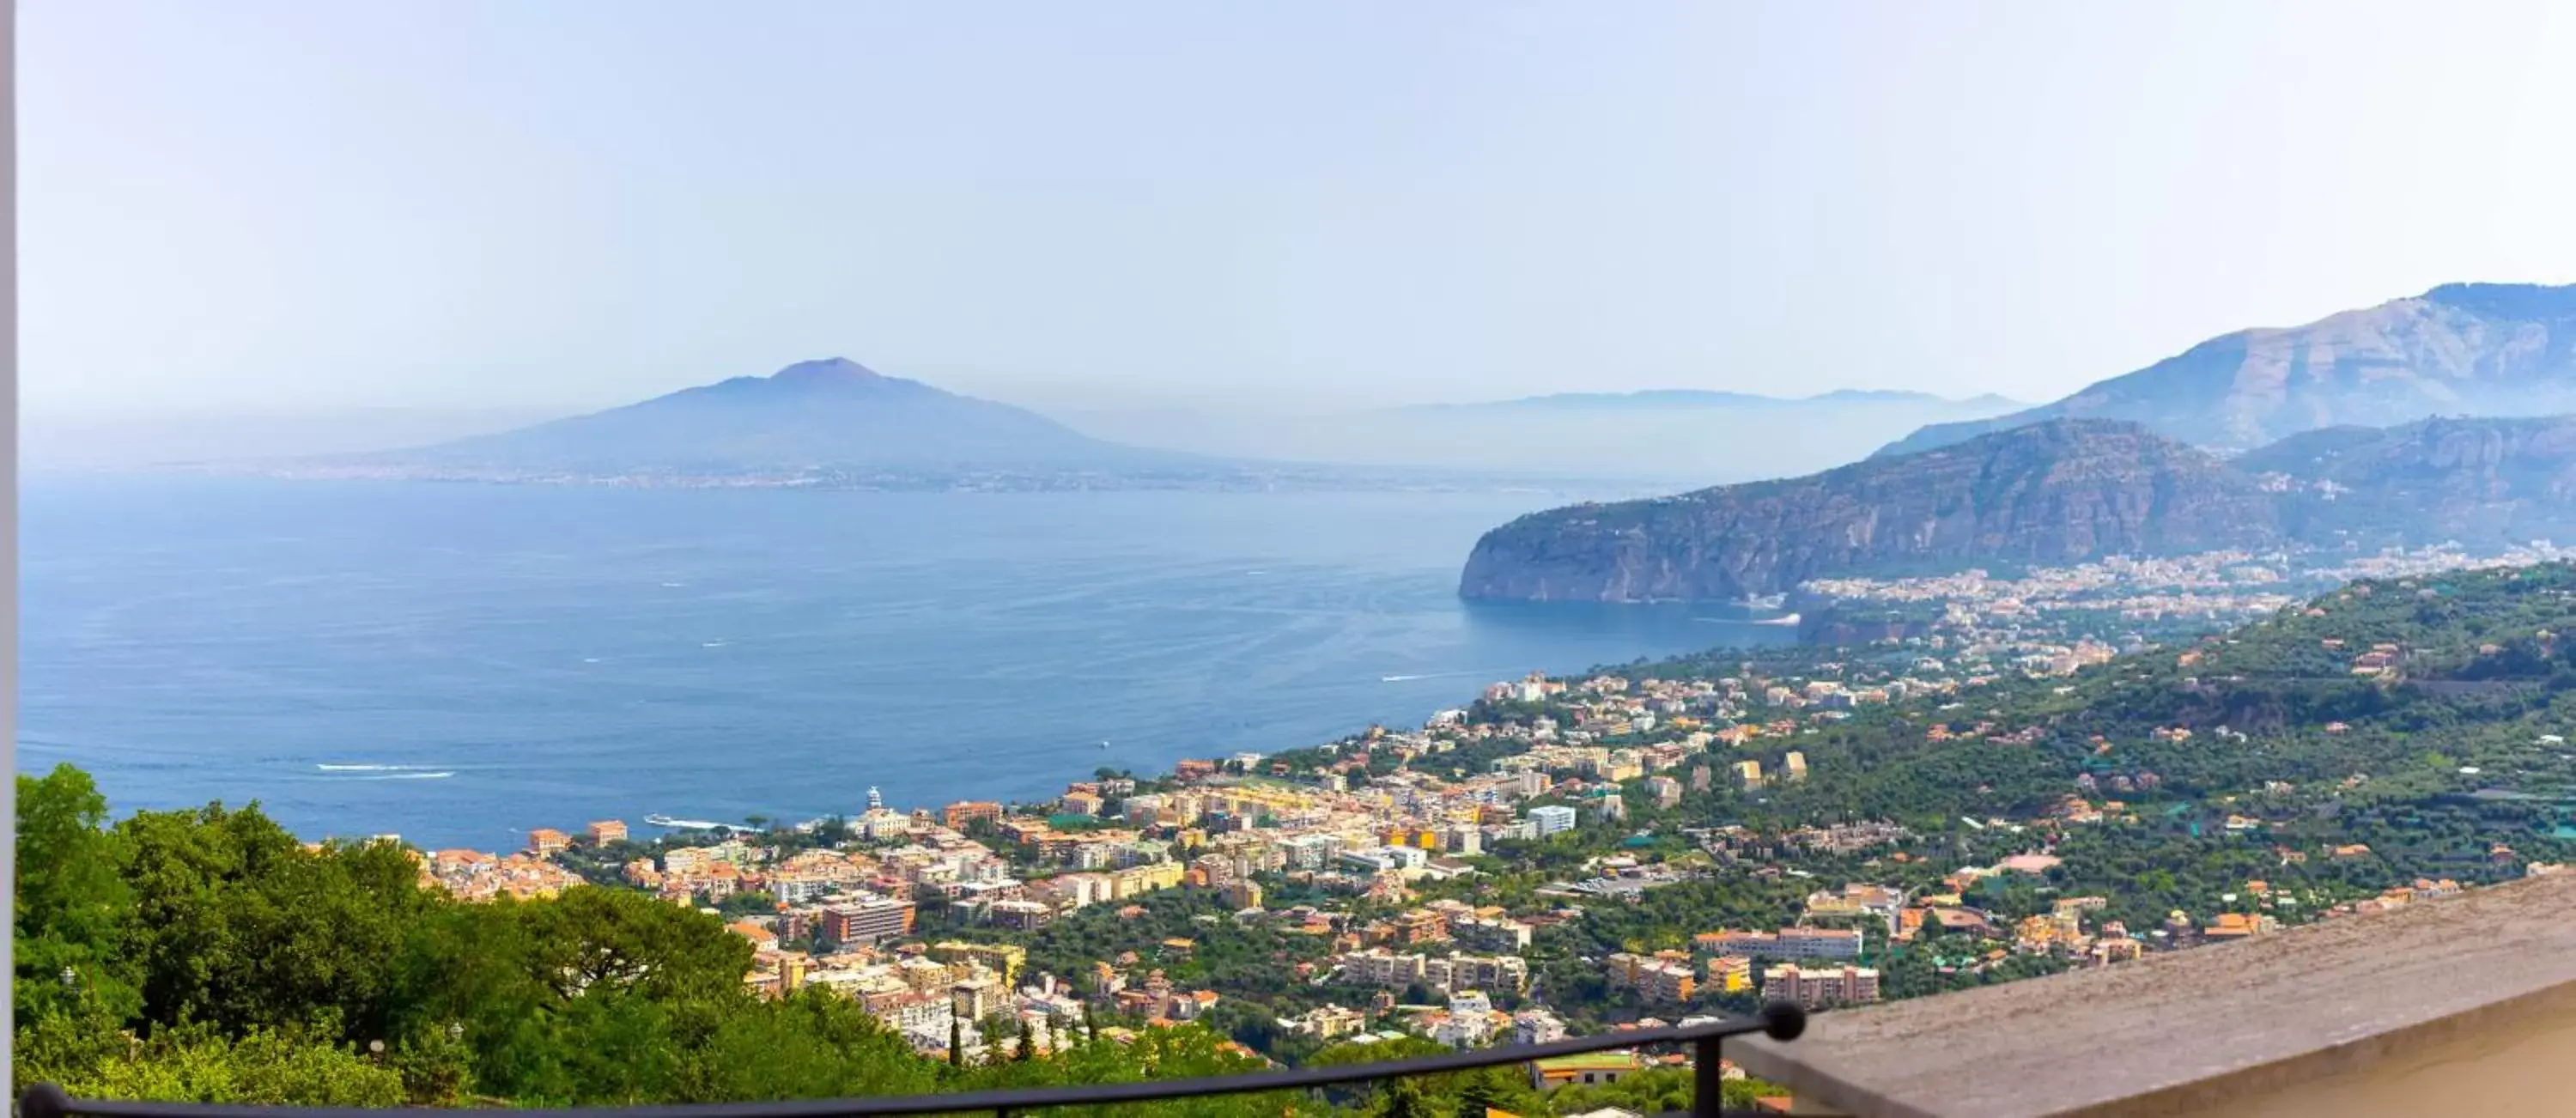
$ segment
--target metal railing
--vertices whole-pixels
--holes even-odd
[[[1721,1093],[1720,1043],[1726,1038],[1759,1032],[1786,1042],[1802,1034],[1807,1016],[1796,1004],[1782,1002],[1766,1006],[1759,1014],[1691,1025],[1627,1030],[1540,1044],[1510,1046],[1355,1065],[1299,1068],[1217,1077],[892,1097],[593,1108],[490,1110],[516,1118],[859,1118],[987,1112],[1007,1116],[1068,1106],[1097,1106],[1269,1092],[1298,1091],[1495,1067],[1565,1056],[1675,1044],[1691,1045],[1694,1063],[1693,1118],[1719,1118]],[[384,1111],[361,1108],[319,1108],[75,1099],[53,1084],[30,1085],[19,1101],[19,1118],[384,1118]]]

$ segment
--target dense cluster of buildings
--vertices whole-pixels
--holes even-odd
[[[1517,955],[1480,956],[1458,953],[1440,955],[1395,952],[1380,948],[1346,953],[1335,960],[1343,979],[1351,984],[1399,990],[1418,985],[1437,993],[1452,993],[1470,989],[1519,993],[1527,988],[1528,965]]]
[[[419,858],[423,885],[435,886],[466,900],[485,901],[506,898],[525,900],[553,896],[583,881],[579,876],[532,852],[502,855],[462,849],[444,849]]]
[[[1444,712],[1416,731],[1377,729],[1289,762],[1250,755],[1181,765],[1187,779],[1078,781],[1045,805],[960,801],[936,811],[896,812],[875,795],[826,842],[813,825],[785,832],[630,844],[623,822],[593,822],[578,835],[540,828],[520,854],[438,853],[424,861],[424,875],[463,897],[540,896],[581,880],[557,863],[567,851],[632,852],[616,869],[623,884],[684,905],[726,907],[756,955],[745,983],[767,995],[818,987],[849,995],[926,1051],[977,1040],[995,1020],[1040,1023],[1039,1036],[1083,1011],[1069,975],[1028,974],[1020,948],[921,936],[916,915],[934,897],[944,922],[1025,934],[1089,906],[1127,905],[1161,889],[1209,889],[1231,908],[1328,941],[1331,953],[1300,975],[1324,988],[1378,992],[1366,1010],[1325,1003],[1282,1023],[1327,1038],[1361,1034],[1373,1013],[1452,1044],[1479,1044],[1510,1035],[1561,1035],[1562,1023],[1518,1003],[1533,979],[1525,954],[1544,927],[1582,917],[1581,902],[1620,902],[1705,872],[1621,855],[1591,859],[1588,876],[1543,888],[1554,908],[1519,912],[1450,900],[1410,903],[1417,887],[1474,872],[1471,859],[1500,843],[1541,841],[1587,826],[1625,824],[1636,806],[1667,811],[1723,781],[1750,788],[1813,779],[1802,749],[1764,749],[1862,705],[1974,685],[1956,677],[1897,676],[1854,687],[1831,678],[1634,679],[1607,674],[1571,682],[1534,676],[1488,688],[1488,700],[1542,703],[1546,713],[1515,722]],[[1877,934],[1902,943],[1928,920],[2001,933],[1973,910],[1860,883],[1815,892],[1796,926],[1703,933],[1687,950],[1615,953],[1599,964],[1603,984],[1647,1004],[1687,1005],[1707,993],[1792,997],[1817,1006],[1876,1000],[1881,992],[1866,959]],[[1691,832],[1704,848],[1732,862],[1855,853],[1903,843],[1912,836],[1888,823],[1848,821],[1767,835],[1732,826]],[[1220,1000],[1212,990],[1177,988],[1151,960],[1133,952],[1080,977],[1094,1004],[1149,1020],[1195,1020]],[[1265,909],[1265,880],[1396,906],[1392,915],[1365,920],[1312,904]],[[1480,745],[1494,758],[1469,774],[1445,777],[1402,763]],[[2093,940],[2058,926],[2020,929],[2025,947],[2091,949]],[[1145,954],[1186,958],[1189,940],[1171,940]]]
[[[2153,558],[2109,557],[2073,566],[2033,568],[2017,578],[1999,578],[1982,569],[1937,576],[1902,578],[1845,577],[1812,580],[1800,589],[1826,601],[1841,604],[1923,607],[1937,612],[1941,628],[2010,646],[2013,654],[2052,669],[2094,654],[2074,645],[2052,644],[2040,622],[2059,611],[2106,613],[2141,622],[2177,619],[2228,625],[2263,618],[2327,588],[2360,579],[2398,578],[2474,568],[2524,566],[2576,557],[2576,551],[2536,542],[2475,554],[2456,544],[2411,549],[2395,548],[2364,556],[2286,551],[2262,554],[2232,550]],[[2028,639],[2015,639],[2035,628],[2041,632]]]

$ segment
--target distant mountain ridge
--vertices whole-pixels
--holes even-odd
[[[287,473],[474,480],[879,485],[905,473],[919,483],[1001,472],[1077,484],[1081,475],[1170,481],[1180,474],[1230,473],[1242,483],[1292,470],[1318,482],[1336,470],[1394,476],[1408,470],[1491,476],[1607,479],[1769,476],[1840,462],[1927,420],[1990,414],[2019,405],[1994,396],[1962,401],[1902,391],[1840,390],[1797,399],[1692,390],[1563,395],[1493,403],[1294,416],[1246,412],[1242,417],[1120,423],[1094,413],[1080,430],[1021,407],[963,396],[836,357],[795,363],[766,376],[738,376],[614,408],[520,428],[400,450],[307,457],[278,469]]]
[[[1615,393],[1559,393],[1484,402],[1417,405],[1408,411],[1460,411],[1511,409],[1743,408],[1787,408],[1840,404],[1879,404],[1986,410],[2018,408],[2022,403],[1993,393],[1959,400],[1924,392],[1881,389],[1840,389],[1802,397],[1788,397],[1720,390],[1682,389],[1649,389]]]
[[[2439,419],[2387,428],[2342,427],[2303,433],[2229,461],[2126,421],[2058,418],[1992,432],[1915,454],[1882,456],[1807,477],[1720,487],[1652,500],[1572,506],[1525,516],[1486,533],[1461,573],[1460,594],[1472,598],[1605,601],[1726,600],[1783,592],[1818,576],[1928,573],[1989,564],[2066,564],[2114,554],[2148,555],[2300,544],[2367,548],[2457,540],[2477,544],[2515,543],[2576,533],[2576,415],[2540,418]]]
[[[1736,392],[1669,389],[1624,393],[1573,393],[1508,400],[1351,410],[1322,401],[1315,411],[1158,416],[1147,413],[1088,413],[1075,419],[1081,429],[1103,438],[1201,453],[1239,454],[1282,460],[1644,481],[1658,487],[1800,474],[1849,462],[1927,423],[2000,414],[2023,405],[1996,397],[1954,401],[1923,393],[1847,389],[1796,399]]]
[[[841,467],[896,468],[1111,468],[1187,462],[1189,457],[1093,439],[1026,409],[947,392],[917,381],[882,375],[844,357],[794,363],[769,376],[739,376],[606,410],[494,434],[368,457],[381,462],[512,471],[639,472],[770,472]]]
[[[2452,284],[2369,308],[2342,312],[2302,326],[2242,330],[2211,339],[2144,369],[2099,382],[2058,401],[1996,417],[1929,425],[1879,450],[1890,457],[1949,445],[1989,432],[2055,418],[2106,418],[2137,422],[2161,435],[2222,451],[2243,451],[2304,431],[2342,425],[2389,426],[2437,415],[2526,416],[2576,412],[2576,285]]]

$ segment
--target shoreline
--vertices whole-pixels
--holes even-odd
[[[292,810],[291,804],[320,794],[293,787],[341,784],[444,785],[471,781],[477,772],[508,771],[505,766],[470,759],[428,763],[298,759],[263,794],[225,801],[229,807],[257,803],[274,818]],[[1073,759],[1062,769],[1017,769],[1024,791],[1001,791],[982,781],[961,795],[917,797],[888,794],[907,809],[932,809],[960,799],[994,799],[1002,803],[1043,802],[1048,789],[1088,779],[1103,765],[1152,777],[1168,776],[1174,762],[1190,755],[1185,748],[1168,751],[1172,757],[1145,762],[1123,761],[1125,738],[1115,751],[1099,751],[1095,744],[1066,746]],[[1372,722],[1343,720],[1340,734],[1320,737],[1279,732],[1260,735],[1284,743],[1261,751],[1264,755],[1312,748],[1364,734],[1372,727],[1417,726],[1443,710],[1463,709],[1474,701],[1474,685],[1452,687],[1482,677],[1509,677],[1507,671],[1442,671],[1370,676],[1372,688],[1438,683],[1447,697],[1413,704],[1409,713]],[[111,797],[111,809],[120,816],[139,811],[185,810],[205,805],[209,797],[175,796],[148,803],[130,802],[117,795],[126,768],[40,734],[32,744],[21,729],[21,773],[41,774],[55,761],[69,762],[97,775]],[[635,820],[635,830],[662,836],[688,833],[690,828],[663,828],[643,820],[644,815],[662,815],[742,829],[741,820],[754,815],[806,823],[857,812],[811,814],[771,804],[746,804],[742,810],[631,803],[603,814]],[[462,844],[482,849],[491,839],[430,832],[418,837],[457,840],[420,843],[410,831],[364,827],[288,827],[305,841],[361,841],[393,835],[428,850]],[[565,825],[567,818],[488,820],[471,829],[482,834],[523,836],[530,830]],[[1695,617],[1713,634],[1754,627],[1782,628],[1777,622]],[[1769,643],[1733,644],[1719,641],[1691,649],[1694,653],[1741,647],[1746,653],[1788,645]],[[1608,660],[1547,673],[1556,676],[1587,672],[1623,662]],[[1667,610],[1669,605],[1619,605],[1614,609]],[[880,781],[879,787],[902,787],[900,773]],[[933,765],[941,762],[916,757],[911,763]],[[853,789],[848,799],[858,801],[864,789]]]

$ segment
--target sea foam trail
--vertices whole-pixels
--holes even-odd
[[[431,766],[417,765],[363,763],[316,763],[315,769],[327,772],[415,772],[431,770]]]

